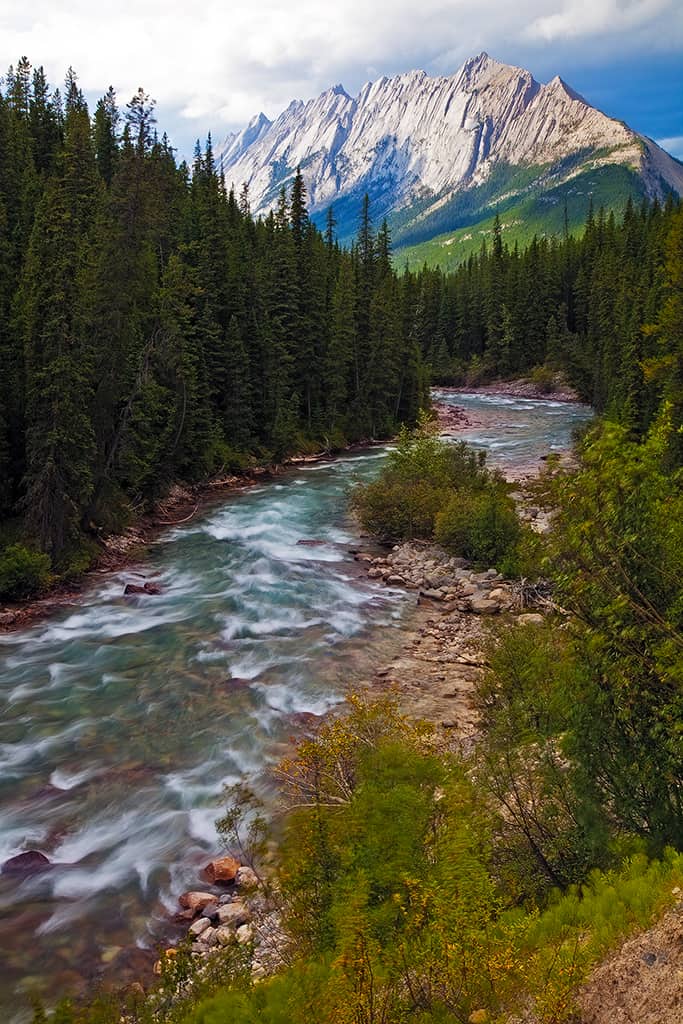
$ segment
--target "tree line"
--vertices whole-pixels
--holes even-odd
[[[638,208],[629,199],[622,217],[591,210],[582,236],[536,237],[526,249],[510,248],[504,242],[500,221],[496,219],[492,240],[451,274],[426,268],[414,279],[418,297],[415,329],[425,361],[431,365],[434,380],[444,383],[458,383],[527,374],[535,370],[539,380],[550,383],[554,372],[563,370],[585,399],[597,410],[641,433],[652,421],[664,395],[681,402],[681,321],[674,293],[681,288],[680,269],[683,235],[680,201],[670,195],[665,204],[643,202]]]

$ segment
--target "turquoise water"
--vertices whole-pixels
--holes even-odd
[[[49,995],[68,986],[77,989],[107,970],[116,978],[137,975],[144,953],[162,938],[179,893],[198,884],[198,870],[218,848],[214,822],[220,812],[222,787],[246,778],[260,780],[307,715],[322,715],[341,700],[346,686],[367,676],[395,650],[416,597],[368,581],[349,553],[359,538],[344,509],[350,483],[375,474],[387,450],[375,449],[331,462],[302,466],[269,483],[232,496],[196,520],[164,534],[142,567],[108,576],[73,605],[32,628],[0,638],[0,862],[26,848],[44,851],[55,867],[23,881],[0,875],[0,1013],[5,1020],[23,1020],[17,1000],[39,987]],[[470,428],[471,440],[491,447],[506,466],[567,444],[572,429],[587,416],[583,407],[542,403],[459,395],[449,398],[482,422]],[[125,583],[138,581],[152,577],[162,590],[158,596],[123,597]]]

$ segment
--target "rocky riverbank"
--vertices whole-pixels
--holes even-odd
[[[461,559],[451,557],[442,548],[426,542],[412,541],[395,546],[387,555],[378,557],[362,553],[355,557],[365,566],[369,577],[393,587],[403,587],[416,592],[416,611],[411,630],[405,634],[402,649],[392,662],[378,671],[368,687],[375,691],[394,689],[405,711],[435,725],[442,739],[450,746],[471,747],[478,729],[478,717],[474,699],[477,681],[486,665],[487,651],[502,623],[539,624],[544,620],[539,605],[530,602],[529,592],[521,583],[507,580],[494,569],[478,571]]]
[[[473,393],[487,395],[573,403],[582,401],[577,391],[563,379],[559,378],[553,382],[539,383],[527,378],[499,381],[473,386],[439,386],[436,390],[450,394]]]

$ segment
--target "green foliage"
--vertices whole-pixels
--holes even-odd
[[[46,588],[51,580],[51,562],[49,556],[16,543],[9,546],[0,552],[0,598],[14,600],[33,596]]]
[[[363,526],[384,540],[392,541],[416,538],[434,539],[453,554],[485,565],[506,564],[510,569],[525,568],[534,561],[532,541],[525,537],[513,502],[502,479],[485,466],[485,453],[475,451],[462,442],[447,443],[435,437],[428,422],[424,420],[415,430],[402,429],[395,448],[376,480],[356,487],[352,495],[352,504]],[[521,548],[526,539],[526,550]]]
[[[683,749],[680,724],[683,719],[683,496],[680,471],[670,471],[670,453],[675,436],[670,408],[666,404],[643,444],[632,441],[626,429],[609,423],[590,434],[583,444],[581,470],[556,482],[560,510],[549,561],[556,581],[559,602],[581,623],[576,636],[576,650],[581,668],[569,693],[571,713],[565,745],[582,777],[586,802],[597,801],[608,815],[630,830],[648,837],[656,846],[683,843],[683,811],[679,797],[683,783]]]
[[[437,516],[457,489],[464,491],[483,488],[490,475],[486,469],[484,454],[475,452],[463,443],[447,444],[436,438],[424,420],[419,427],[413,430],[402,428],[395,450],[390,453],[385,466],[375,481],[356,487],[352,495],[352,505],[364,526],[384,540],[433,537]]]
[[[514,502],[499,486],[491,486],[474,494],[460,493],[454,496],[436,517],[434,534],[436,541],[453,554],[486,566],[499,565],[507,558],[506,565],[512,566],[510,555],[520,540],[521,529]]]

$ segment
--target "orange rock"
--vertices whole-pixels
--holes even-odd
[[[198,891],[189,891],[182,894],[179,898],[180,906],[195,913],[200,913],[205,907],[211,903],[216,902],[216,896],[209,893]]]
[[[178,951],[175,947],[172,947],[165,949],[161,959],[157,960],[154,964],[153,968],[153,972],[156,976],[161,975],[164,960],[169,959],[177,955]],[[143,990],[142,989],[144,995],[144,988]]]
[[[221,882],[233,882],[241,864],[231,856],[225,856],[214,860],[209,863],[204,870],[204,874],[210,883]]]

